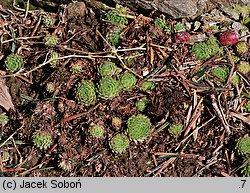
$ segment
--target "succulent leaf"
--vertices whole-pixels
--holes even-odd
[[[45,37],[45,45],[49,47],[52,47],[57,45],[58,43],[58,38],[56,36],[52,35],[49,35]]]
[[[140,88],[143,90],[149,90],[149,91],[154,89],[155,87],[155,83],[150,81],[145,81],[141,83]]]
[[[113,46],[117,46],[120,42],[121,38],[120,40],[121,33],[123,29],[124,28],[118,27],[120,26],[116,26],[112,28],[108,33],[106,37],[108,42]]]
[[[142,112],[143,111],[144,111],[148,103],[148,102],[147,98],[143,98],[137,101],[136,102],[135,104],[138,110]]]
[[[170,134],[174,137],[178,137],[181,133],[183,128],[183,125],[180,123],[176,124],[171,125],[169,129],[168,130]]]

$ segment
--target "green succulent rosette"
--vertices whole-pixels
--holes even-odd
[[[98,88],[98,92],[101,98],[108,99],[112,99],[118,96],[121,90],[119,82],[115,79],[111,77],[105,77],[99,81]]]
[[[143,141],[147,138],[148,138],[151,130],[151,123],[149,119],[144,115],[140,114],[136,115],[134,115],[128,119],[127,124],[127,133],[130,139],[135,140],[133,141],[138,141],[142,142]]]
[[[121,14],[125,15],[127,13],[126,8],[125,8],[121,6],[117,6],[116,8],[111,10],[107,12],[106,17],[107,20],[111,22],[120,24],[125,25],[129,24],[128,23],[128,19],[125,17],[119,15]]]
[[[52,35],[49,35],[45,37],[45,45],[49,47],[52,47],[57,45],[58,43],[58,38],[56,36]]]
[[[124,90],[131,90],[135,85],[137,81],[137,78],[132,73],[128,72],[127,72],[123,74],[120,79],[121,84]]]
[[[120,26],[116,26],[111,29],[110,30],[107,34],[106,37],[107,41],[113,46],[117,46],[120,43],[121,39],[121,33],[123,29],[124,28],[118,27]]]
[[[90,133],[93,137],[97,138],[101,138],[104,134],[105,131],[103,127],[99,125],[94,125],[93,126],[92,125],[90,129]]]
[[[114,153],[118,153],[120,154],[126,151],[129,146],[129,139],[126,135],[122,134],[118,134],[116,135],[110,140],[109,144],[110,148]]]
[[[33,133],[33,137],[32,135],[34,145],[40,148],[41,149],[46,149],[51,146],[52,142],[53,142],[51,134],[47,132],[43,131],[37,131]]]
[[[245,135],[245,136],[238,139],[236,149],[237,147],[238,152],[242,155],[248,157],[246,158],[250,158],[250,137],[247,135]]]
[[[143,98],[141,99],[137,101],[136,101],[135,105],[140,112],[141,110],[141,112],[145,110],[147,106],[148,102],[147,98]]]
[[[169,129],[168,130],[170,134],[174,137],[178,137],[181,133],[183,129],[183,127],[182,123],[179,123],[171,125]]]
[[[98,71],[99,73],[102,77],[111,76],[115,74],[116,74],[117,70],[117,67],[115,63],[114,62],[106,61],[105,62],[99,65],[98,67]]]
[[[94,105],[96,102],[96,96],[95,87],[93,82],[89,80],[82,80],[77,86],[75,90],[75,97],[80,104],[87,106]]]
[[[248,63],[249,62],[241,61],[237,67],[238,71],[243,74],[246,74],[250,72],[250,64]]]
[[[140,86],[141,89],[146,91],[146,90],[150,91],[154,89],[155,87],[155,83],[150,81],[143,81]]]
[[[14,72],[20,70],[23,66],[24,65],[23,58],[17,54],[12,54],[8,56],[7,57],[5,61],[5,65],[6,69],[10,71],[10,72]]]

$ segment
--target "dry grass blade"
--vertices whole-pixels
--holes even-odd
[[[171,157],[170,159],[165,162],[164,163],[160,169],[156,172],[155,176],[159,175],[166,167],[177,159],[177,157]]]
[[[203,98],[202,97],[198,103],[197,105],[197,99],[194,99],[194,106],[195,108],[191,119],[185,131],[184,136],[186,137],[191,129],[193,128],[194,129],[196,125],[198,119],[200,118],[201,114],[201,104],[203,100]],[[196,139],[196,135],[198,131],[195,131],[193,134],[195,141]]]
[[[0,106],[1,106],[7,110],[8,112],[11,109],[15,110],[13,109],[15,109],[13,104],[12,101],[10,94],[8,90],[8,88],[5,84],[5,81],[4,80],[0,78]],[[0,71],[0,75],[3,75],[4,72]]]
[[[250,118],[247,117],[242,115],[242,114],[231,112],[230,111],[230,115],[235,117],[243,121],[249,125],[250,125]]]
[[[224,127],[228,133],[229,134],[231,134],[231,131],[227,122],[224,115],[222,110],[220,109],[218,105],[214,94],[212,94],[211,97],[212,101],[212,105],[217,115],[221,121]]]

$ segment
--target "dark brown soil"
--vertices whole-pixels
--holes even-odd
[[[108,59],[114,62],[121,68],[123,72],[127,71],[101,36],[105,37],[113,26],[105,20],[105,11],[89,7],[82,7],[83,15],[72,14],[72,8],[65,12],[62,7],[57,13],[49,13],[56,23],[48,27],[38,23],[41,12],[30,12],[25,19],[25,12],[12,12],[5,10],[0,10],[0,27],[1,45],[0,54],[2,58],[0,62],[0,70],[5,71],[4,60],[11,52],[13,41],[3,42],[12,38],[11,29],[15,31],[16,38],[25,38],[14,42],[25,62],[24,71],[17,76],[8,72],[6,76],[0,76],[6,81],[15,109],[8,112],[1,107],[0,113],[6,112],[10,120],[2,129],[2,135],[0,143],[0,169],[4,176],[242,176],[239,169],[245,162],[236,149],[237,139],[249,133],[249,124],[230,115],[229,110],[242,114],[242,103],[234,103],[237,97],[237,90],[242,86],[246,95],[241,97],[243,102],[249,99],[249,76],[245,76],[245,81],[237,88],[232,85],[221,84],[217,85],[214,79],[201,81],[198,85],[194,83],[195,71],[198,67],[181,68],[197,61],[190,51],[190,47],[195,42],[179,44],[173,42],[172,36],[157,28],[154,24],[154,18],[140,15],[130,11],[129,14],[135,18],[130,20],[119,45],[115,49],[128,49],[117,53],[123,58],[135,55],[135,62],[125,62],[128,68],[140,76],[134,89],[130,91],[122,91],[119,96],[111,100],[106,100],[99,98],[96,105],[87,107],[78,104],[74,96],[74,90],[77,83],[84,79],[97,83],[100,77],[97,71],[97,65]],[[150,100],[144,113],[152,121],[152,131],[150,136],[146,141],[138,143],[131,141],[129,149],[123,154],[119,155],[115,154],[110,150],[109,141],[112,136],[125,131],[128,118],[139,113],[135,105],[136,99],[146,97]],[[41,150],[33,144],[32,135],[36,130],[51,132],[53,143],[50,148]],[[55,68],[47,64],[33,71],[33,69],[44,62],[47,54],[52,50],[57,51],[60,57],[74,55],[90,56],[90,58],[70,57],[60,60]],[[215,96],[220,103],[223,111],[230,126],[231,134],[228,134],[212,103],[211,96]],[[228,53],[234,53],[235,46],[228,46],[225,56],[219,58],[201,62],[197,65],[217,66],[226,63],[230,66],[227,61]],[[90,123],[102,123],[106,129],[104,138],[94,139],[89,133]],[[168,131],[169,125],[175,123],[182,123],[185,127],[180,136],[172,137]],[[57,46],[50,48],[44,45],[44,38],[47,34],[53,34],[58,36],[60,42]],[[156,88],[151,91],[141,91],[140,86],[141,82],[147,77],[156,83]],[[112,126],[111,121],[114,116],[122,118],[122,127],[116,128]],[[72,73],[72,65],[82,64],[82,72],[77,74]],[[45,90],[47,83],[53,83],[56,89],[52,94]],[[196,104],[203,100],[198,108],[189,112],[189,109],[197,98]],[[213,32],[200,30],[194,32],[190,31],[193,35]],[[62,161],[66,163],[68,170],[64,170],[58,166]],[[249,53],[240,56],[242,60],[249,61]],[[173,24],[178,21],[167,19],[168,24]],[[194,135],[189,133],[202,126]],[[146,76],[142,77],[146,70],[150,73]],[[143,44],[145,49],[139,49]],[[193,127],[189,127],[193,120]],[[131,49],[138,48],[137,52]]]

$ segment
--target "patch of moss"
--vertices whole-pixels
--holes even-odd
[[[202,42],[196,43],[192,46],[191,51],[195,56],[198,60],[205,60],[209,59],[218,53],[222,53],[222,51],[219,46],[215,37],[214,36],[210,36],[205,42]]]
[[[225,83],[229,75],[229,68],[226,66],[221,66],[217,67],[211,70],[211,74],[218,79],[221,83]]]
[[[111,10],[107,12],[106,17],[107,20],[112,22],[124,25],[127,25],[128,23],[128,19],[125,17],[121,15],[126,15],[127,13],[127,12],[126,8],[125,8],[121,6],[117,5],[116,8]]]

